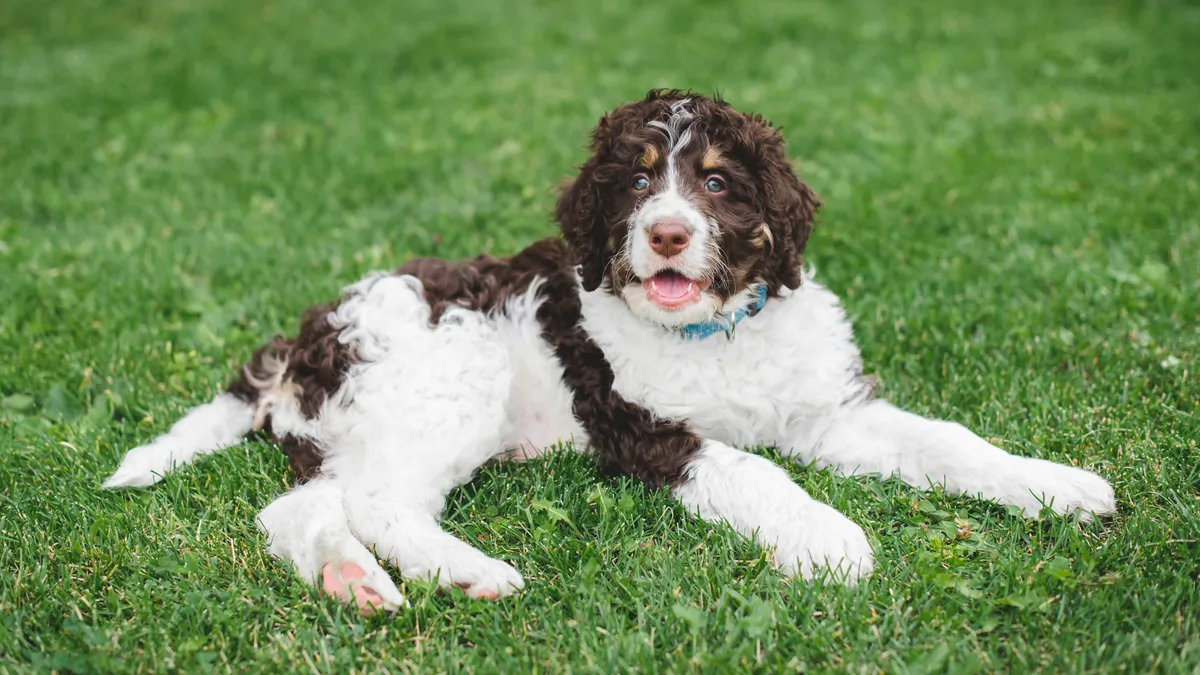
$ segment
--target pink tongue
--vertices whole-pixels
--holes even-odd
[[[676,299],[686,296],[689,292],[692,282],[681,275],[673,274],[666,274],[657,276],[652,279],[653,287],[657,295],[666,298]]]

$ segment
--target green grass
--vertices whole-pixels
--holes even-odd
[[[0,672],[203,671],[793,671],[1197,671],[1200,667],[1200,383],[1200,79],[1200,8],[1193,3],[1048,2],[1044,3],[740,2],[546,2],[235,0],[7,0],[0,15]],[[828,201],[807,255],[852,314],[869,369],[882,375],[887,396],[909,409],[962,422],[1014,452],[1088,466],[1114,483],[1121,512],[1107,523],[1027,522],[989,504],[793,466],[796,481],[865,526],[880,562],[875,577],[855,590],[781,581],[761,551],[631,482],[600,480],[587,457],[557,456],[531,464],[491,466],[452,498],[446,526],[525,573],[527,590],[497,604],[406,582],[412,610],[366,620],[312,591],[266,553],[253,516],[289,485],[285,462],[268,444],[256,441],[201,462],[149,491],[110,493],[96,489],[124,453],[215,392],[252,348],[273,332],[293,330],[300,310],[371,269],[393,267],[412,255],[508,254],[551,231],[552,188],[584,157],[584,134],[603,111],[659,85],[722,91],[738,108],[759,110],[783,126],[803,175]]]

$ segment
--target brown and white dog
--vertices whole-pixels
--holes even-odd
[[[239,442],[252,429],[267,428],[290,458],[299,486],[270,505],[258,517],[272,553],[291,562],[303,577],[365,610],[403,606],[404,599],[368,547],[406,576],[460,587],[474,597],[498,597],[524,587],[517,570],[444,532],[438,525],[446,494],[491,459],[528,458],[561,442],[595,453],[602,471],[635,477],[667,490],[705,520],[724,521],[769,549],[783,574],[854,582],[873,570],[873,552],[862,529],[833,509],[812,499],[770,460],[735,448],[770,444],[789,457],[843,474],[895,476],[920,489],[938,483],[950,491],[1017,506],[1030,518],[1048,510],[1085,517],[1115,511],[1114,491],[1102,478],[1081,469],[1007,454],[958,424],[920,418],[875,398],[838,298],[807,276],[800,257],[820,201],[794,174],[777,131],[759,116],[739,113],[722,101],[680,91],[653,91],[603,117],[593,133],[592,155],[560,197],[555,213],[564,238],[543,240],[507,259],[484,256],[468,261],[412,260],[393,273],[374,274],[347,288],[339,302],[309,310],[295,340],[276,339],[255,354],[229,390],[190,412],[164,435],[129,453],[106,487],[150,485],[175,466]]]

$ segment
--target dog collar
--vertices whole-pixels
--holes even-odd
[[[745,318],[752,317],[759,313],[765,305],[769,290],[766,284],[757,287],[753,302],[745,306],[736,309],[730,313],[721,313],[711,319],[705,321],[686,325],[678,330],[684,339],[695,340],[701,340],[722,332],[726,335],[727,339],[732,340],[734,336],[736,325]]]

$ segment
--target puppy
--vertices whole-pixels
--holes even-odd
[[[287,455],[299,484],[258,516],[272,553],[291,562],[302,577],[367,612],[400,607],[406,601],[370,550],[408,576],[462,588],[473,597],[496,598],[523,588],[518,571],[447,533],[438,526],[445,495],[490,459],[528,459],[559,442],[595,455],[603,472],[632,476],[669,492],[705,521],[723,521],[770,550],[782,574],[853,583],[873,571],[873,551],[860,527],[802,490],[775,463],[737,447],[774,446],[789,458],[847,475],[895,476],[919,489],[940,483],[949,491],[1016,506],[1029,518],[1047,510],[1086,518],[1116,510],[1110,484],[1086,470],[1008,454],[955,423],[921,418],[875,397],[838,298],[806,274],[801,258],[820,200],[793,172],[781,135],[759,116],[737,112],[725,102],[687,92],[659,89],[604,116],[593,132],[590,156],[554,209],[563,237],[540,241],[510,258],[481,257],[459,262],[423,258],[350,285],[338,302],[309,310],[295,339],[277,338],[254,354],[229,390],[189,413],[164,435],[130,452],[105,487],[148,486],[175,467],[240,441],[250,430],[267,428]]]

